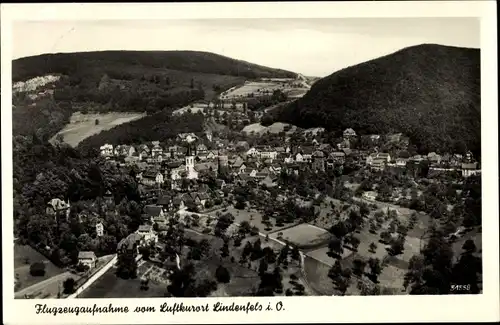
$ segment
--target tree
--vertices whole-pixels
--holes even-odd
[[[476,250],[476,246],[474,242],[469,239],[464,243],[463,247],[463,251],[457,263],[453,266],[452,275],[452,284],[466,284],[470,285],[470,291],[453,291],[452,293],[466,294],[469,293],[476,294],[480,292],[478,284],[480,283],[479,276],[482,272],[482,263],[480,258],[473,255]]]
[[[75,288],[76,282],[73,278],[70,277],[63,282],[63,293],[66,294],[71,294],[75,292]]]
[[[95,123],[96,126],[100,124],[100,122],[98,118],[97,120],[96,118]]]
[[[370,268],[370,272],[369,276],[371,280],[375,283],[377,283],[377,279],[380,274],[382,271],[380,264],[380,260],[377,258],[370,258],[368,261],[368,265]]]
[[[353,262],[353,267],[352,271],[355,275],[360,276],[362,276],[363,275],[365,266],[366,266],[366,262],[360,259],[355,259]]]
[[[377,249],[377,245],[376,244],[372,242],[369,246],[369,250],[371,253],[375,253],[376,249]]]
[[[343,253],[342,241],[339,238],[335,237],[331,239],[328,246],[330,255],[331,254],[334,254],[338,256],[341,256]]]
[[[342,268],[340,263],[339,260],[336,260],[334,264],[330,269],[328,273],[328,276],[335,282],[338,278],[342,276]]]
[[[224,257],[225,257],[229,256],[229,252],[228,241],[226,240],[224,240],[224,243],[222,247],[221,248],[221,256]]]
[[[358,238],[354,236],[352,236],[350,240],[351,247],[352,247],[356,252],[358,247],[360,243],[360,242],[359,238]]]
[[[229,283],[230,281],[230,274],[228,270],[224,267],[221,264],[216,270],[215,276],[216,276],[217,281],[221,283]]]
[[[404,250],[404,246],[405,240],[404,236],[397,236],[399,237],[391,241],[390,247],[387,250],[389,254],[389,255],[394,256],[401,254]]]
[[[136,255],[133,250],[126,250],[118,253],[117,268],[116,272],[118,276],[124,279],[137,278],[137,263],[135,259]]]
[[[391,241],[392,237],[390,233],[391,232],[385,231],[383,231],[380,235],[380,241],[385,244],[389,243]]]
[[[267,273],[268,265],[268,264],[265,259],[261,259],[259,264],[258,273],[262,276],[266,271]]]
[[[44,276],[45,274],[45,264],[42,262],[36,262],[30,265],[30,274],[33,276]]]

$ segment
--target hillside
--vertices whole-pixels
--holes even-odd
[[[97,69],[102,73],[112,73],[119,69],[125,73],[139,67],[145,69],[165,69],[210,74],[227,75],[243,77],[248,79],[270,77],[294,78],[297,74],[287,71],[274,69],[258,65],[212,53],[195,51],[102,51],[98,52],[89,52],[46,54],[18,59],[13,61],[13,80],[17,81],[51,73],[56,73],[72,75],[86,70],[92,72]]]
[[[480,50],[426,44],[407,48],[386,56],[340,70],[316,82],[305,96],[282,109],[273,112],[276,120],[290,123],[303,127],[323,126],[329,130],[337,132],[349,127],[353,128],[360,134],[399,132],[406,133],[420,151],[451,151],[464,152],[466,148],[480,155],[480,117]]]
[[[182,51],[161,51],[151,52],[129,51],[106,51],[56,54],[48,54],[18,59],[13,61],[13,77],[15,93],[13,100],[13,127],[15,135],[30,135],[35,131],[42,140],[48,140],[64,127],[68,122],[72,113],[146,112],[151,115],[164,110],[168,112],[197,100],[206,99],[211,100],[223,91],[237,85],[242,85],[247,79],[266,77],[294,77],[294,73],[265,67],[206,52]]]

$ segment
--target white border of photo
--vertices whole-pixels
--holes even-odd
[[[451,322],[499,320],[499,303],[498,170],[498,129],[496,17],[496,1],[406,2],[371,2],[221,3],[121,4],[1,4],[1,19],[2,137],[2,164],[3,312],[5,324],[120,324],[198,323],[202,324],[229,323],[268,323],[402,322],[446,321]],[[12,143],[11,86],[12,22],[16,20],[34,20],[38,21],[61,20],[135,19],[256,18],[355,18],[409,17],[478,17],[481,25],[481,59],[482,147],[483,243],[483,295],[418,296],[268,297],[197,298],[193,299],[167,298],[133,299],[14,300],[12,181]],[[260,303],[265,308],[269,303],[274,307],[281,300],[284,310],[254,312],[220,312],[162,313],[158,311],[160,305],[179,303],[211,306],[218,302],[226,305],[233,304]],[[36,305],[41,303],[51,307],[88,306],[120,306],[129,308],[129,313],[101,314],[95,315],[82,313],[77,316],[68,314],[36,314]],[[132,312],[136,306],[155,306],[157,312],[144,314]]]

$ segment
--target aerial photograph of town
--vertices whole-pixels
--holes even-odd
[[[291,296],[445,295],[482,293],[481,106],[479,22],[471,18],[372,19],[244,19],[180,20],[169,23],[145,21],[44,21],[15,23],[13,29],[12,87],[14,258],[14,292],[17,299]],[[17,36],[28,32],[49,37],[45,47]]]

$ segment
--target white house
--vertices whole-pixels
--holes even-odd
[[[96,266],[97,258],[94,252],[92,251],[82,251],[78,253],[78,263],[86,266],[90,269],[94,268]]]
[[[256,157],[259,155],[259,151],[255,148],[253,147],[251,148],[246,152],[247,156]]]
[[[99,237],[103,236],[104,232],[104,227],[102,223],[100,222],[96,224],[96,233],[98,237]]]
[[[301,153],[297,153],[295,157],[295,161],[299,163],[304,162],[304,158],[302,154]]]
[[[155,243],[158,241],[158,237],[154,231],[153,232],[153,227],[150,225],[142,225],[138,228],[137,232],[144,240],[147,243],[151,243],[151,242]]]
[[[156,184],[157,184],[161,185],[164,184],[164,177],[162,173],[161,172],[157,172],[155,178]]]
[[[262,151],[260,154],[260,158],[263,159],[273,159],[273,160],[277,158],[278,154],[278,152],[276,151],[269,151],[265,150],[267,151]]]
[[[109,144],[104,144],[104,145],[100,147],[100,151],[102,156],[106,157],[110,157],[112,156],[114,152],[113,151],[113,145]]]

